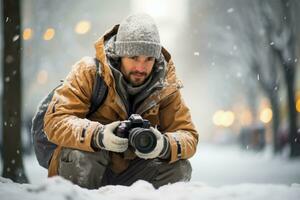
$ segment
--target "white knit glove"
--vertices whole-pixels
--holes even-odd
[[[128,146],[128,139],[126,138],[122,138],[117,136],[113,133],[115,129],[119,126],[120,122],[121,121],[115,121],[117,122],[113,122],[102,127],[94,136],[94,145],[98,148],[100,148],[108,151],[117,152],[123,152],[127,150]]]
[[[151,152],[147,153],[142,153],[137,150],[135,150],[135,154],[139,157],[145,159],[151,159],[159,157],[162,157],[166,155],[169,149],[169,143],[166,138],[166,137],[163,136],[160,131],[152,127],[150,127],[151,130],[155,135],[157,139],[157,143],[155,148]]]

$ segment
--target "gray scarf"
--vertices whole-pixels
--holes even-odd
[[[151,94],[154,90],[161,89],[163,85],[165,74],[166,62],[162,53],[160,57],[155,63],[153,69],[150,76],[147,79],[145,83],[139,86],[135,87],[133,86],[124,79],[123,75],[120,70],[120,58],[115,55],[113,49],[113,43],[115,39],[115,35],[109,39],[105,45],[105,50],[107,55],[107,59],[113,74],[115,80],[116,86],[117,91],[123,101],[128,113],[130,104],[131,104],[133,113],[136,110],[138,105]],[[133,101],[129,102],[129,96],[133,97]]]

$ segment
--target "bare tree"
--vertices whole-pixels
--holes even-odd
[[[299,31],[297,34],[297,23],[296,12],[298,12],[300,8],[300,3],[296,0],[281,0],[279,1],[262,1],[261,3],[262,13],[264,17],[264,26],[267,33],[267,37],[269,41],[272,45],[272,49],[274,53],[280,61],[280,65],[284,75],[286,85],[287,93],[287,99],[289,111],[288,113],[289,119],[289,141],[291,149],[290,157],[300,156],[300,135],[297,134],[297,114],[295,104],[295,85],[297,60],[296,55],[297,35],[299,35]]]
[[[262,17],[260,11],[260,6],[258,1],[239,1],[237,11],[238,17],[235,18],[238,32],[238,37],[235,37],[240,40],[241,48],[241,58],[245,63],[246,66],[248,66],[249,70],[253,75],[252,77],[256,79],[260,87],[266,96],[269,100],[273,113],[272,123],[273,143],[273,149],[275,153],[280,152],[280,147],[278,133],[280,121],[279,98],[278,94],[279,88],[278,67],[277,69],[278,60],[274,59],[276,57],[272,51],[270,44],[266,36],[266,31],[261,21]]]
[[[218,45],[217,48],[211,49],[213,54],[217,54],[219,58],[223,56],[223,61],[227,63],[234,63],[238,66],[243,66],[243,69],[236,69],[232,68],[231,70],[242,70],[244,73],[243,81],[240,85],[243,89],[244,94],[253,113],[254,118],[256,118],[257,108],[256,102],[259,95],[259,88],[269,100],[273,111],[272,126],[274,152],[278,152],[280,150],[278,138],[278,131],[280,122],[279,99],[278,95],[279,85],[278,68],[275,66],[278,65],[278,60],[274,59],[275,56],[267,39],[263,24],[262,25],[259,4],[257,0],[232,0],[230,1],[226,1],[225,5],[223,1],[217,1],[217,11],[215,16],[217,28],[215,24],[211,27],[209,27],[211,34]],[[233,46],[235,51],[229,50],[228,49]],[[228,64],[232,66],[235,64]],[[222,9],[218,9],[220,6]]]
[[[20,7],[20,0],[3,0],[3,13],[4,47],[3,70],[4,92],[3,97],[3,107],[2,111],[3,119],[2,129],[3,137],[3,147],[2,151],[3,167],[3,171],[2,176],[13,180],[14,181],[23,183],[28,182],[24,170],[22,159],[21,134],[21,104],[22,100],[21,89],[21,48],[20,28],[21,30]]]

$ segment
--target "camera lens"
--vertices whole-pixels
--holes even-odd
[[[153,132],[148,129],[142,128],[135,128],[131,130],[129,134],[129,141],[131,146],[132,146],[140,152],[143,153],[148,153],[152,151],[156,146],[157,141],[156,138],[156,137]]]

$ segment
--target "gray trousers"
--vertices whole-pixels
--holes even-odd
[[[129,167],[123,172],[119,174],[115,174],[110,168],[110,161],[109,152],[103,150],[98,152],[88,152],[65,148],[61,152],[58,171],[59,175],[82,187],[90,189],[95,189],[107,185],[122,185],[129,186],[138,180],[144,180],[151,183],[155,188],[159,188],[160,186],[181,181],[190,181],[192,169],[189,160],[180,160],[170,164],[167,162],[160,159],[151,159],[147,160],[136,158],[130,162]]]

